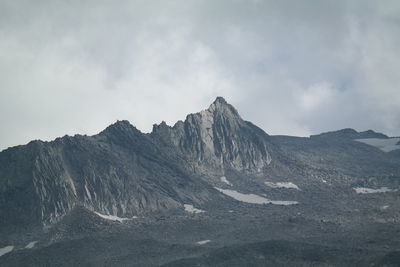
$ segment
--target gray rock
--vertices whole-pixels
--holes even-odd
[[[65,136],[50,142],[35,141],[0,152],[0,248],[13,245],[14,250],[0,257],[0,266],[73,266],[77,265],[100,266],[200,266],[346,266],[380,264],[397,264],[400,247],[398,241],[400,210],[398,195],[400,191],[400,149],[386,153],[374,147],[354,140],[362,138],[389,138],[373,131],[359,132],[349,129],[325,133],[307,138],[284,136],[271,136],[251,123],[242,119],[236,109],[219,96],[206,110],[188,116],[171,127],[164,122],[154,126],[151,133],[143,134],[127,121],[117,121],[95,136]],[[232,195],[270,200],[258,205],[235,199]],[[374,189],[387,187],[391,190],[364,190],[378,194],[357,194],[356,187]],[[184,210],[185,203],[205,212],[193,213]],[[119,216],[129,220],[116,220],[103,215]],[[38,241],[33,249],[24,248],[33,241]],[[275,205],[289,202],[297,205]]]
[[[124,217],[129,217],[146,212],[170,209],[180,207],[184,202],[199,204],[212,198],[211,187],[191,173],[188,167],[188,163],[172,150],[166,150],[155,144],[151,137],[140,132],[126,121],[119,121],[109,127],[99,134],[91,137],[85,136],[63,137],[51,142],[36,141],[27,145],[8,149],[0,153],[0,181],[1,195],[0,208],[2,212],[0,216],[3,223],[3,229],[7,229],[6,224],[13,227],[20,227],[26,225],[53,224],[70,211],[77,205],[82,205],[91,210],[106,214]]]
[[[179,121],[172,128],[164,123],[154,126],[152,134],[153,138],[159,138],[166,142],[174,145],[188,158],[195,168],[221,170],[222,174],[225,168],[232,168],[238,171],[246,171],[253,172],[266,167],[270,164],[272,159],[269,150],[272,145],[269,141],[269,136],[262,130],[250,123],[243,120],[239,115],[235,108],[226,102],[222,97],[218,97],[210,106],[209,108],[198,113],[187,115],[185,122]]]

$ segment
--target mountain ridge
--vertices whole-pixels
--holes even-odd
[[[143,134],[151,134],[159,129],[167,126],[169,128],[180,128],[184,121],[179,119],[174,125],[170,126],[164,120],[159,124],[153,124],[153,128],[149,133],[143,132],[137,128],[128,120],[123,119],[121,120],[117,120],[109,125],[98,133],[91,135],[83,134],[65,135],[61,137],[57,137],[51,140],[46,141],[39,139],[34,139],[28,142],[28,143],[11,146],[2,149],[0,152],[17,147],[28,145],[31,143],[46,143],[53,142],[61,138],[68,137],[78,137],[95,136],[101,134],[109,128],[115,127],[118,125],[123,125],[127,126],[129,125],[139,132]],[[350,128],[344,128],[339,130],[335,130],[319,133],[321,134],[313,134],[308,137],[303,138],[311,138],[327,136],[341,136],[355,138],[383,138],[381,139],[394,138],[379,132],[370,129],[363,131],[358,131],[354,129]],[[227,107],[236,116],[241,120],[244,121],[239,114],[235,108],[225,100],[225,98],[221,96],[217,96],[216,98],[208,108],[196,113],[191,113],[186,116],[186,120],[196,114],[208,112],[218,106],[223,106]],[[263,132],[268,135],[264,129],[262,129],[248,121],[244,122],[249,123],[258,128]],[[270,135],[273,136],[287,136],[298,137],[296,136],[278,134],[280,135]]]
[[[242,119],[236,109],[220,96],[207,108],[197,113],[189,114],[184,121],[179,121],[172,127],[163,122],[153,127],[153,131],[148,134],[143,133],[126,120],[120,120],[110,125],[98,134],[90,136],[80,135],[59,137],[52,141],[33,140],[26,145],[12,147],[0,152],[0,187],[2,194],[0,206],[18,209],[29,207],[26,215],[17,215],[29,220],[40,217],[42,221],[51,224],[77,204],[83,204],[92,209],[107,214],[132,216],[147,208],[154,210],[177,207],[182,204],[182,195],[176,194],[179,190],[170,188],[166,179],[161,189],[161,195],[157,194],[156,198],[149,204],[145,195],[153,189],[136,186],[134,191],[139,192],[140,199],[116,200],[127,193],[122,189],[132,179],[140,180],[143,175],[152,175],[149,166],[168,172],[168,176],[180,175],[184,181],[193,175],[208,176],[207,181],[214,185],[218,185],[218,179],[226,173],[233,172],[240,176],[242,171],[251,175],[290,175],[294,172],[288,166],[295,168],[304,168],[299,158],[293,160],[291,156],[292,150],[281,151],[285,147],[285,143],[275,141],[280,137],[270,136],[261,129],[249,122]],[[339,138],[384,137],[388,136],[372,131],[358,132],[352,129],[345,129],[309,137],[309,141],[322,138]],[[211,188],[203,192],[203,200],[192,197],[191,201],[198,204],[209,197]],[[22,198],[16,201],[12,196],[25,191],[30,200]],[[115,193],[105,185],[102,179],[120,188]],[[37,206],[41,206],[40,214],[33,214]],[[48,192],[57,187],[57,196]],[[207,188],[206,184],[195,182],[197,186]],[[11,221],[18,224],[19,219],[14,216]],[[44,208],[48,202],[54,202],[51,207]],[[157,188],[158,181],[149,182]],[[176,199],[167,196],[171,193]],[[95,177],[106,177],[99,180]],[[96,197],[103,199],[99,202]]]
[[[360,255],[369,255],[361,261],[367,265],[390,257],[399,247],[393,237],[397,237],[400,214],[397,195],[400,190],[400,149],[396,149],[397,140],[372,131],[358,132],[352,129],[345,129],[306,138],[269,135],[252,123],[242,119],[236,109],[220,96],[205,110],[187,115],[186,119],[169,126],[164,122],[154,125],[152,133],[143,133],[126,120],[117,121],[95,135],[64,136],[48,142],[38,140],[4,150],[0,154],[0,253],[2,245],[9,253],[0,257],[0,265],[11,266],[25,262],[35,266],[57,265],[68,266],[83,262],[94,267],[103,264],[114,266],[158,266],[165,264],[203,263],[207,266],[231,266],[232,262],[240,259],[263,266],[270,260],[270,266],[300,263],[313,266],[347,266],[360,261]],[[270,253],[270,247],[284,247],[285,253]],[[309,249],[300,249],[305,243],[310,244]],[[381,144],[395,149],[389,152]],[[349,238],[348,247],[341,244]],[[318,252],[318,257],[314,257],[313,251]],[[343,259],[344,252],[350,259]],[[298,253],[293,258],[291,251]]]
[[[144,134],[126,120],[118,121],[112,124],[98,134],[90,136],[80,135],[61,137],[49,142],[33,141],[24,146],[18,146],[7,149],[0,153],[0,187],[1,191],[0,206],[5,211],[2,216],[6,222],[17,227],[21,224],[53,224],[78,205],[82,205],[90,210],[117,216],[132,216],[145,212],[176,208],[186,203],[199,204],[214,197],[213,188],[195,176],[211,173],[216,177],[224,174],[226,168],[241,171],[245,169],[252,171],[267,166],[271,160],[267,148],[268,142],[264,139],[269,137],[262,130],[242,120],[235,108],[219,97],[207,109],[195,114],[190,114],[180,127],[178,122],[173,128],[162,124],[149,134]],[[26,192],[17,202],[14,198],[21,192]],[[206,135],[207,130],[214,136]],[[170,131],[166,136],[162,131]],[[24,211],[16,214],[14,210]]]

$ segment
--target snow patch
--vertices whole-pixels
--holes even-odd
[[[300,188],[298,186],[291,182],[280,182],[276,183],[270,182],[265,182],[265,185],[272,188],[280,188],[293,189],[300,190]]]
[[[24,247],[27,249],[31,249],[35,246],[38,241],[33,241],[29,243]]]
[[[100,217],[107,220],[122,222],[128,220],[130,220],[136,217],[136,216],[131,217],[133,218],[124,218],[112,215],[105,215],[97,212],[93,212],[96,214]]]
[[[284,201],[274,200],[270,200],[270,204],[277,205],[282,205],[286,206],[291,205],[296,205],[300,203],[296,201]]]
[[[378,139],[380,138],[369,138],[365,139],[355,139],[355,141],[361,142],[378,148],[385,152],[389,152],[398,149],[400,149],[400,145],[397,145],[397,144],[400,140],[400,138]]]
[[[193,205],[188,204],[184,204],[184,208],[186,212],[192,213],[193,214],[206,212],[203,210],[195,208]]]
[[[246,194],[240,193],[234,190],[224,189],[216,188],[215,186],[215,190],[216,189],[222,193],[235,199],[236,200],[243,202],[255,204],[267,204],[271,201],[263,197],[253,194]]]
[[[14,249],[14,246],[5,246],[7,247],[0,248],[0,257],[10,252]]]
[[[234,190],[224,189],[222,189],[215,187],[215,189],[226,195],[235,199],[236,200],[247,203],[256,204],[263,204],[284,205],[291,205],[298,204],[298,202],[296,201],[278,201],[270,200],[266,198],[253,194],[245,194],[238,192]]]
[[[207,244],[208,243],[212,241],[210,240],[204,240],[196,242],[196,244],[201,245]]]
[[[233,186],[233,184],[227,180],[228,179],[224,176],[220,177],[221,182],[225,183],[230,186]]]
[[[358,194],[366,194],[379,193],[394,192],[399,190],[397,189],[391,189],[387,187],[382,187],[378,189],[367,188],[363,187],[355,187],[357,188],[353,188],[356,192]]]

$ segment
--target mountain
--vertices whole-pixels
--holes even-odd
[[[271,161],[269,136],[263,131],[249,122],[242,120],[235,108],[226,102],[222,97],[218,97],[210,106],[209,108],[198,113],[187,115],[185,122],[179,121],[172,128],[163,123],[153,127],[152,136],[160,139],[177,147],[183,154],[187,155],[191,163],[197,167],[212,168],[216,170],[222,170],[225,168],[232,168],[239,171],[247,171],[251,172],[258,169],[265,168],[269,165]]]
[[[91,210],[123,217],[131,217],[146,211],[152,211],[176,208],[183,202],[192,202],[198,204],[211,198],[210,187],[199,179],[189,171],[186,163],[178,154],[163,150],[148,136],[140,132],[126,121],[118,121],[96,136],[79,136],[59,138],[52,142],[33,141],[26,146],[16,147],[3,151],[0,156],[1,198],[0,207],[2,211],[1,220],[16,227],[30,225],[50,225],[69,212],[77,205],[81,205]]]
[[[400,245],[395,237],[399,234],[400,206],[398,200],[400,185],[400,140],[369,130],[361,133],[349,128],[308,137],[271,136],[250,122],[243,120],[235,108],[220,96],[208,108],[170,126],[164,122],[153,126],[152,133],[142,133],[127,121],[117,121],[95,136],[65,136],[50,142],[32,141],[26,145],[9,148],[0,153],[0,265],[9,266],[27,265],[32,266],[198,266],[243,266],[247,263],[257,266],[346,266],[388,263],[395,266]]]

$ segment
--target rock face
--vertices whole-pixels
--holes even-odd
[[[73,209],[76,205],[80,205],[103,214],[117,215],[123,217],[130,217],[144,212],[164,210],[178,207],[185,203],[201,203],[210,198],[210,187],[199,179],[187,169],[188,164],[179,155],[158,145],[147,135],[141,133],[126,121],[119,121],[109,127],[99,134],[91,137],[85,136],[63,137],[51,142],[34,141],[27,145],[8,149],[0,153],[0,199],[1,221],[13,226],[18,227],[29,224],[52,224]]]
[[[189,114],[184,122],[179,121],[172,128],[163,123],[155,126],[152,134],[143,134],[126,121],[118,121],[97,135],[91,136],[66,136],[50,142],[34,141],[25,146],[20,146],[8,149],[0,153],[0,199],[1,219],[14,227],[30,224],[53,224],[78,205],[103,214],[128,217],[144,212],[166,210],[179,207],[186,203],[199,204],[216,196],[214,188],[198,177],[209,174],[222,175],[228,170],[249,173],[257,173],[267,168],[271,162],[272,145],[267,134],[257,127],[241,118],[235,108],[226,102],[222,97],[218,97],[207,109],[195,114]]]
[[[52,225],[78,206],[103,214],[129,218],[138,214],[182,208],[185,204],[197,207],[224,197],[213,187],[235,186],[235,190],[264,192],[265,182],[284,182],[288,179],[296,179],[299,185],[308,184],[310,177],[322,176],[336,178],[339,172],[348,175],[368,174],[376,172],[391,177],[398,172],[398,157],[394,157],[394,153],[382,155],[364,144],[354,142],[351,138],[388,137],[371,131],[359,133],[351,129],[323,134],[312,138],[278,137],[269,136],[261,129],[242,119],[234,107],[227,103],[222,97],[218,97],[206,110],[187,116],[185,121],[178,121],[172,128],[164,123],[154,126],[152,133],[143,134],[127,121],[118,121],[95,136],[64,136],[51,142],[33,141],[26,145],[6,149],[0,153],[0,230],[6,232],[32,226]],[[291,199],[294,193],[283,193],[275,197]],[[220,181],[227,174],[230,185]],[[299,198],[304,196],[296,192]]]
[[[217,169],[232,168],[239,171],[244,171],[253,172],[268,166],[272,160],[269,150],[270,144],[268,135],[260,129],[248,122],[242,120],[235,108],[226,102],[222,97],[218,97],[210,106],[209,108],[198,113],[188,115],[184,122],[180,121],[176,123],[172,128],[163,123],[154,126],[152,134],[153,138],[158,138],[177,147],[184,155],[186,155],[195,168],[212,168]]]
[[[0,256],[0,266],[164,266],[234,266],[373,266],[381,264],[397,265],[400,248],[398,241],[400,210],[398,194],[400,190],[400,149],[384,151],[375,147],[376,143],[365,141],[371,138],[386,142],[397,140],[372,131],[359,132],[349,129],[326,133],[309,138],[288,136],[269,136],[259,128],[241,118],[236,110],[220,97],[205,110],[188,116],[171,127],[163,123],[154,126],[152,133],[143,134],[127,121],[117,121],[95,136],[64,136],[51,142],[33,141],[26,145],[10,148],[0,152],[0,249],[12,251]],[[360,190],[369,194],[358,194]]]

